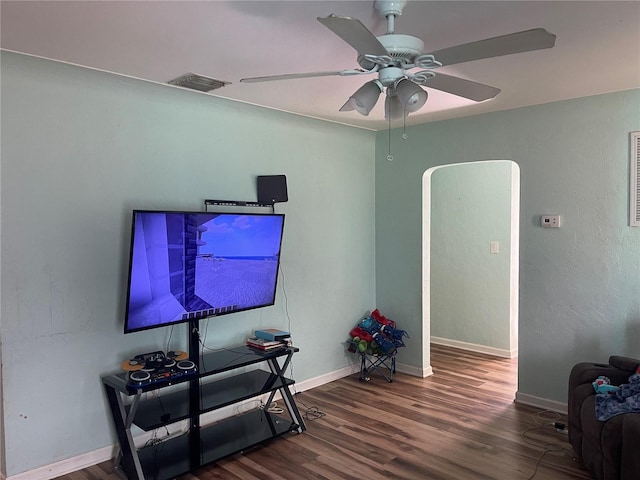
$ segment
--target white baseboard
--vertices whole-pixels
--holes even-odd
[[[515,402],[526,405],[533,406],[539,408],[543,410],[547,410],[555,412],[566,415],[567,413],[567,404],[560,402],[547,399],[526,394],[520,392],[516,392],[515,398]]]
[[[433,375],[433,370],[431,365],[425,368],[421,368],[410,365],[400,363],[396,363],[396,371],[421,378],[425,378]]]
[[[505,358],[515,358],[519,355],[517,349],[512,350],[500,349],[493,347],[465,342],[461,341],[431,336],[430,342],[432,343],[440,345],[448,346],[464,350]]]
[[[312,389],[331,382],[359,372],[359,364],[354,364],[335,371],[306,380],[302,382],[296,382],[293,387],[293,392],[300,392]]]
[[[48,480],[106,461],[114,457],[115,453],[115,446],[109,446],[100,449],[67,459],[42,467],[26,472],[6,477],[6,480]]]

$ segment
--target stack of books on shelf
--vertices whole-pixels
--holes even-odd
[[[291,345],[291,337],[289,332],[271,328],[267,329],[255,330],[253,336],[248,338],[246,343],[249,347],[264,351],[286,347]]]

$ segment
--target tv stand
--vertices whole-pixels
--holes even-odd
[[[289,388],[296,382],[284,375],[294,353],[299,352],[298,348],[290,347],[264,352],[244,345],[190,357],[198,367],[198,373],[176,381],[134,387],[127,385],[127,372],[102,378],[111,410],[120,448],[115,460],[115,470],[122,478],[143,480],[148,479],[160,480],[171,479],[289,432],[302,433],[306,428]],[[270,404],[279,391],[285,406],[285,414],[274,414],[258,408],[201,427],[201,415],[228,406],[263,395],[269,395],[266,405]],[[184,420],[190,421],[187,433],[165,439],[162,443],[136,448],[130,428],[135,425],[145,431],[151,431]],[[270,371],[246,368],[232,376],[219,374],[266,363]],[[192,329],[190,349],[193,353],[196,333]],[[152,391],[156,393],[147,397],[143,393]]]

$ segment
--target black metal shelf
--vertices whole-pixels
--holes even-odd
[[[280,357],[286,356],[290,353],[295,353],[300,350],[295,347],[286,347],[265,351],[253,348],[246,345],[241,345],[236,347],[210,352],[201,356],[199,374],[201,377],[218,374],[238,368],[251,365]]]
[[[208,353],[194,359],[198,366],[198,373],[177,382],[158,383],[138,388],[127,385],[126,374],[109,375],[102,379],[107,395],[119,442],[120,450],[115,461],[115,470],[122,478],[144,480],[168,480],[225,457],[242,451],[288,432],[303,432],[306,427],[289,389],[295,382],[283,375],[293,355],[300,350],[292,346],[264,352],[244,345]],[[266,404],[270,404],[276,393],[280,393],[285,406],[285,415],[275,415],[256,408],[242,414],[226,418],[210,425],[200,427],[200,418],[202,414],[263,395],[269,395]],[[190,420],[188,433],[139,449],[135,447],[131,428],[134,424],[147,432],[182,420]],[[213,377],[218,374],[265,363],[270,371],[254,369],[236,374],[231,373],[218,380]],[[154,395],[143,394],[152,391],[158,393]]]
[[[281,416],[268,413],[262,410],[258,409],[222,421],[211,426],[202,429],[201,437],[202,447],[202,464],[209,464],[227,456],[241,452],[288,432],[296,431],[299,426],[295,423]]]
[[[187,473],[191,470],[190,457],[190,447],[189,436],[185,434],[168,440],[156,445],[148,446],[141,449],[137,452],[145,480],[157,480],[173,478],[180,475]]]
[[[255,370],[221,380],[201,384],[200,414],[205,413],[283,388],[293,385],[293,380],[277,376],[262,370]],[[189,391],[185,389],[167,394],[155,396],[140,402],[133,420],[134,424],[146,432],[190,417],[189,404]],[[128,405],[125,410],[129,413],[132,405]]]
[[[228,456],[241,452],[266,441],[297,429],[297,425],[286,418],[259,410],[253,410],[243,414],[229,418],[207,427],[201,429],[200,435],[201,449],[199,461],[200,465],[212,463]],[[189,435],[185,434],[171,439],[156,445],[145,447],[138,452],[145,480],[159,480],[173,478],[187,473],[193,469],[190,463],[190,442]]]

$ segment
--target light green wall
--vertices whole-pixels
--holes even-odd
[[[205,344],[214,349],[239,344],[257,326],[291,327],[295,343],[302,351],[294,357],[294,376],[299,383],[347,367],[352,360],[343,346],[349,330],[374,304],[374,133],[281,113],[169,87],[2,52],[2,111],[1,244],[3,392],[6,462],[9,476],[112,445],[115,441],[99,376],[119,371],[120,362],[136,354],[165,349],[169,328],[124,335],[122,331],[131,209],[203,209],[203,199],[256,200],[256,175],[287,174],[289,202],[277,205],[275,210],[286,214],[282,261],[285,283],[280,276],[276,306],[209,320]],[[174,329],[171,348],[186,349],[184,325]]]
[[[431,174],[431,223],[429,244],[431,249],[430,305],[431,336],[456,342],[468,343],[471,348],[484,347],[507,354],[511,349],[510,306],[511,188],[512,163],[506,162],[477,162],[438,168]],[[491,253],[490,246],[493,241],[499,242],[499,252]]]
[[[609,354],[640,355],[640,229],[628,227],[628,131],[640,130],[640,91],[636,90],[411,127],[406,142],[393,130],[393,162],[386,161],[388,136],[271,111],[180,90],[2,52],[1,277],[1,322],[6,469],[12,475],[113,444],[99,375],[118,371],[120,362],[131,355],[163,348],[169,334],[162,330],[123,335],[121,331],[131,208],[201,209],[203,198],[255,199],[255,175],[287,174],[290,201],[277,209],[287,214],[283,261],[291,329],[301,350],[294,362],[296,380],[303,382],[349,365],[342,343],[354,322],[375,305],[412,335],[398,361],[422,368],[421,313],[422,175],[431,166],[485,159],[511,159],[520,165],[522,182],[520,286],[520,391],[541,398],[565,401],[566,377],[572,363],[584,360],[604,361]],[[275,307],[217,319],[208,329],[207,346],[217,348],[239,342],[255,326],[288,326],[281,282]],[[538,228],[539,214],[562,213],[564,226],[556,231]],[[183,347],[184,332],[175,330],[172,347]],[[49,364],[64,374],[36,376]]]
[[[519,366],[519,394],[566,403],[567,378],[572,364],[581,361],[606,361],[611,354],[640,356],[640,229],[628,227],[629,159],[629,132],[640,130],[640,89],[415,126],[407,129],[408,140],[400,140],[401,130],[392,131],[393,162],[387,161],[387,132],[379,132],[376,141],[376,233],[377,305],[404,325],[418,340],[422,334],[421,289],[421,176],[432,166],[486,159],[512,159],[521,168]],[[420,369],[429,364],[420,341],[410,341],[400,360]],[[561,229],[544,229],[539,226],[539,215],[562,214]]]
[[[2,323],[2,316],[0,313],[0,479],[4,475],[6,475],[5,440],[4,421],[3,383],[3,352]],[[0,184],[1,186],[2,172],[2,149],[0,146]],[[0,305],[3,305],[2,298],[2,280],[0,274]],[[2,246],[2,224],[0,221],[0,253]],[[0,193],[0,213],[2,209],[2,197]],[[0,94],[0,113],[2,109],[2,97]],[[2,136],[1,127],[0,123],[0,141]]]

